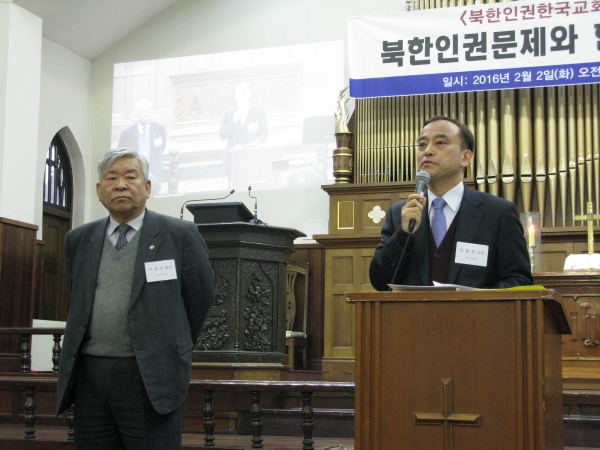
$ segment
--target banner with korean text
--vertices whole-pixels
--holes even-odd
[[[348,19],[348,37],[350,96],[356,98],[395,96],[581,84],[600,82],[600,0],[569,1],[524,1],[412,11],[354,18]]]

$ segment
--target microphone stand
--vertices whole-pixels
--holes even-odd
[[[183,217],[184,206],[188,203],[191,202],[200,202],[205,201],[220,200],[228,198],[231,195],[235,192],[235,189],[232,189],[226,196],[218,198],[206,199],[191,200],[185,201],[182,205],[180,212],[180,219],[184,218]]]
[[[390,283],[391,284],[393,285],[399,270],[402,261],[409,241],[412,235],[413,234],[409,234],[404,245],[401,255],[395,269],[395,271]],[[394,289],[390,288],[390,292]]]
[[[251,189],[251,186],[248,186],[248,191],[249,197],[255,199],[254,212],[254,217],[248,222],[250,223],[258,225],[266,225],[262,220],[258,219],[257,214],[257,197],[253,197],[250,193]]]

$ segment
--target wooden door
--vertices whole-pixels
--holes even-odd
[[[68,310],[68,301],[64,276],[64,242],[66,233],[71,229],[71,218],[61,216],[59,211],[53,211],[49,208],[45,206],[43,217],[43,240],[45,240],[42,288],[42,297],[39,307],[38,319],[51,320],[66,321]]]

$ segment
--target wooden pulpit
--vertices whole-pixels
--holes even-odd
[[[560,304],[555,300],[560,296],[552,290],[528,290],[430,291],[347,293],[347,301],[355,305],[356,360],[355,449],[360,450],[396,449],[401,450],[471,450],[475,449],[520,450],[563,449],[561,366],[561,333],[569,333],[569,327]]]
[[[245,222],[253,217],[242,203],[219,203],[212,204],[189,205],[188,209],[194,214],[194,220],[209,249],[209,258],[215,274],[215,303],[211,308],[201,331],[193,357],[192,378],[201,379],[245,379],[278,380],[287,379],[289,356],[285,353],[287,270],[287,265],[293,252],[293,240],[305,234],[295,229],[254,224]]]

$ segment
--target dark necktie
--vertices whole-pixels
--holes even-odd
[[[435,242],[437,247],[439,247],[446,233],[447,229],[445,216],[443,212],[443,209],[446,204],[445,199],[439,197],[433,200],[434,214],[431,221],[431,227]]]
[[[120,250],[127,245],[128,241],[126,235],[129,230],[130,226],[126,224],[122,224],[117,227],[119,232],[117,243],[115,247],[115,248],[118,252]]]

